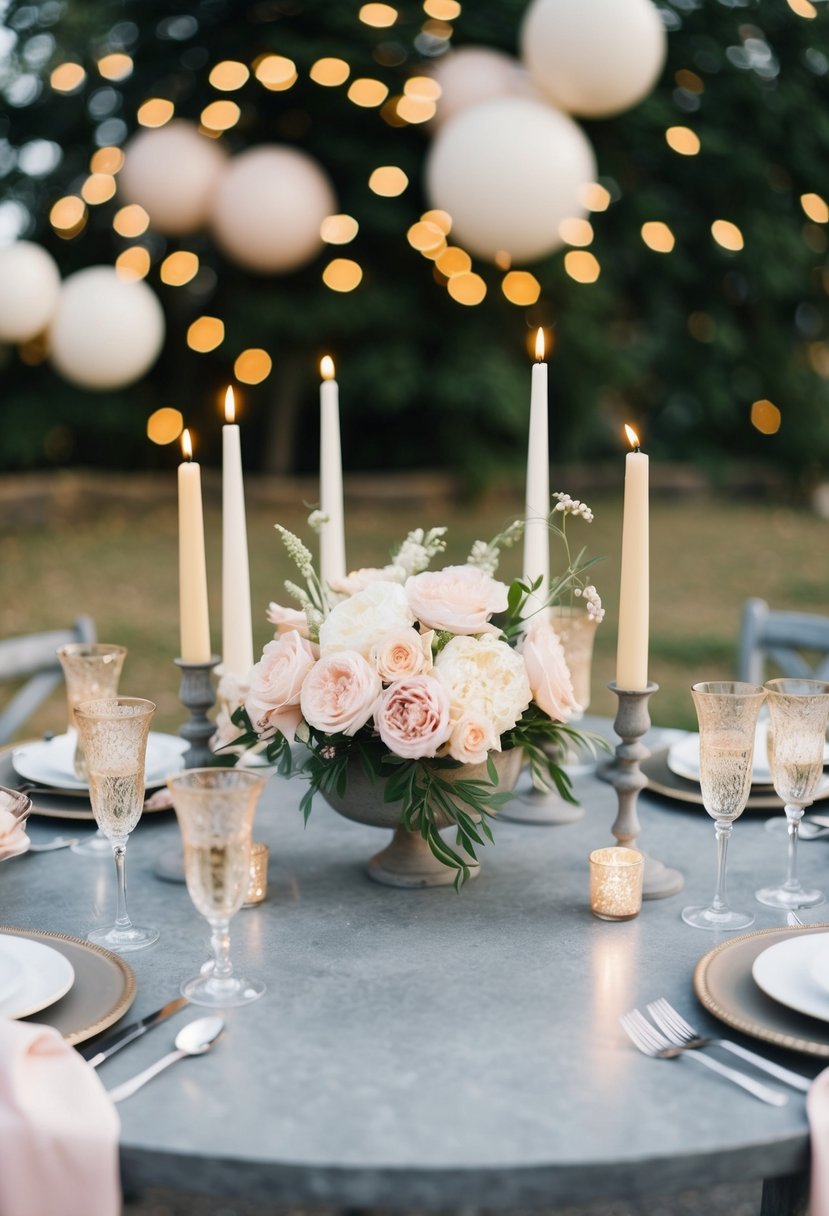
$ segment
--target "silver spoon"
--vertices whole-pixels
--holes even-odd
[[[224,1021],[216,1016],[197,1019],[186,1024],[178,1033],[175,1039],[176,1050],[167,1054],[152,1065],[129,1080],[108,1091],[109,1095],[113,1102],[117,1103],[131,1096],[146,1083],[172,1064],[186,1056],[205,1054],[224,1031]]]

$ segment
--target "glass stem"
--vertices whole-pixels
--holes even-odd
[[[786,804],[785,809],[787,818],[788,836],[787,867],[785,881],[783,885],[785,890],[792,891],[799,890],[800,884],[797,875],[797,850],[799,835],[799,827],[803,814],[803,809]]]
[[[733,823],[723,820],[716,820],[717,861],[717,871],[716,888],[711,907],[713,911],[720,913],[728,911],[728,907],[726,891],[726,872],[728,844],[733,827]]]
[[[225,918],[221,920],[211,921],[211,947],[214,958],[214,967],[213,976],[217,981],[229,978],[232,973],[232,965],[230,959],[229,919]]]
[[[126,892],[126,877],[125,864],[126,842],[113,842],[112,847],[116,865],[117,883],[117,899],[115,924],[118,929],[124,929],[131,928],[131,922],[127,911]]]

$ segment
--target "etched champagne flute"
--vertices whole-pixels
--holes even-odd
[[[243,1005],[259,998],[265,991],[264,983],[235,975],[230,959],[229,922],[243,903],[249,885],[252,826],[259,798],[268,778],[264,774],[232,768],[194,768],[170,777],[167,781],[183,838],[185,879],[191,900],[211,928],[212,965],[181,985],[181,992],[193,1003],[215,1008]]]
[[[700,738],[700,782],[703,805],[715,822],[717,847],[717,876],[715,893],[710,906],[687,906],[682,912],[682,920],[695,927],[715,931],[744,929],[754,922],[754,914],[733,910],[728,904],[726,888],[727,849],[734,823],[745,807],[750,793],[757,717],[767,694],[761,686],[737,681],[695,683],[691,691],[698,718]]]
[[[138,698],[119,697],[80,703],[75,710],[76,722],[86,756],[92,809],[97,823],[109,841],[115,858],[117,877],[117,902],[115,922],[110,926],[87,934],[90,941],[119,953],[137,950],[153,944],[160,937],[157,929],[137,926],[132,923],[127,910],[125,864],[128,837],[139,821],[143,807],[146,746],[151,721],[156,707],[153,702]]]
[[[805,808],[811,804],[823,769],[827,721],[829,717],[829,682],[797,678],[781,678],[766,681],[769,712],[768,750],[772,779],[776,793],[784,803],[788,833],[787,865],[785,879],[780,885],[761,888],[755,896],[763,905],[788,910],[824,903],[825,894],[817,888],[805,888],[797,875],[797,851],[799,827]]]

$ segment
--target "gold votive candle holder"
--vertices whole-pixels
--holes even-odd
[[[248,890],[242,907],[251,907],[264,901],[267,894],[269,851],[266,843],[253,841],[251,847]]]
[[[644,873],[644,856],[639,851],[621,846],[614,846],[595,850],[589,854],[590,888],[590,906],[594,915],[603,920],[620,921],[634,918],[641,911]]]

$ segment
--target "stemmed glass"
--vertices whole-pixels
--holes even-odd
[[[58,648],[57,653],[64,674],[67,697],[68,733],[75,736],[73,767],[75,777],[84,783],[88,781],[87,766],[82,743],[78,734],[75,713],[76,706],[81,702],[117,696],[119,681],[127,650],[124,646],[105,643],[81,643],[68,644]],[[93,836],[72,846],[72,851],[83,856],[107,856],[110,851],[110,843],[99,828]]]
[[[786,875],[782,885],[760,888],[755,897],[765,905],[786,910],[817,905],[825,901],[824,893],[816,888],[804,888],[797,875],[797,848],[799,827],[805,808],[811,804],[823,769],[827,722],[829,718],[829,682],[797,678],[779,678],[766,682],[770,720],[768,742],[769,761],[775,792],[784,801],[788,835],[788,846]]]
[[[703,803],[708,814],[715,820],[718,859],[716,889],[711,905],[687,907],[682,911],[682,920],[695,927],[710,930],[740,930],[752,924],[755,915],[732,910],[728,905],[726,893],[727,848],[734,822],[744,810],[750,792],[757,718],[766,695],[762,687],[750,683],[725,681],[697,683],[691,689],[700,728],[700,782]]]
[[[109,841],[115,858],[117,877],[117,908],[114,924],[104,929],[90,931],[88,940],[119,953],[137,950],[153,944],[159,937],[158,929],[134,926],[127,913],[126,894],[125,857],[128,837],[139,821],[143,807],[146,744],[155,704],[145,699],[121,697],[84,702],[75,707],[75,716],[81,741],[86,755],[92,808],[97,824]]]
[[[225,1007],[243,1005],[259,998],[265,991],[264,983],[234,975],[230,957],[229,923],[244,901],[250,877],[251,836],[256,806],[267,779],[266,775],[248,770],[221,768],[194,768],[167,778],[183,839],[185,878],[189,894],[196,908],[207,920],[211,929],[212,964],[181,985],[181,992],[196,1004],[212,1007]]]

